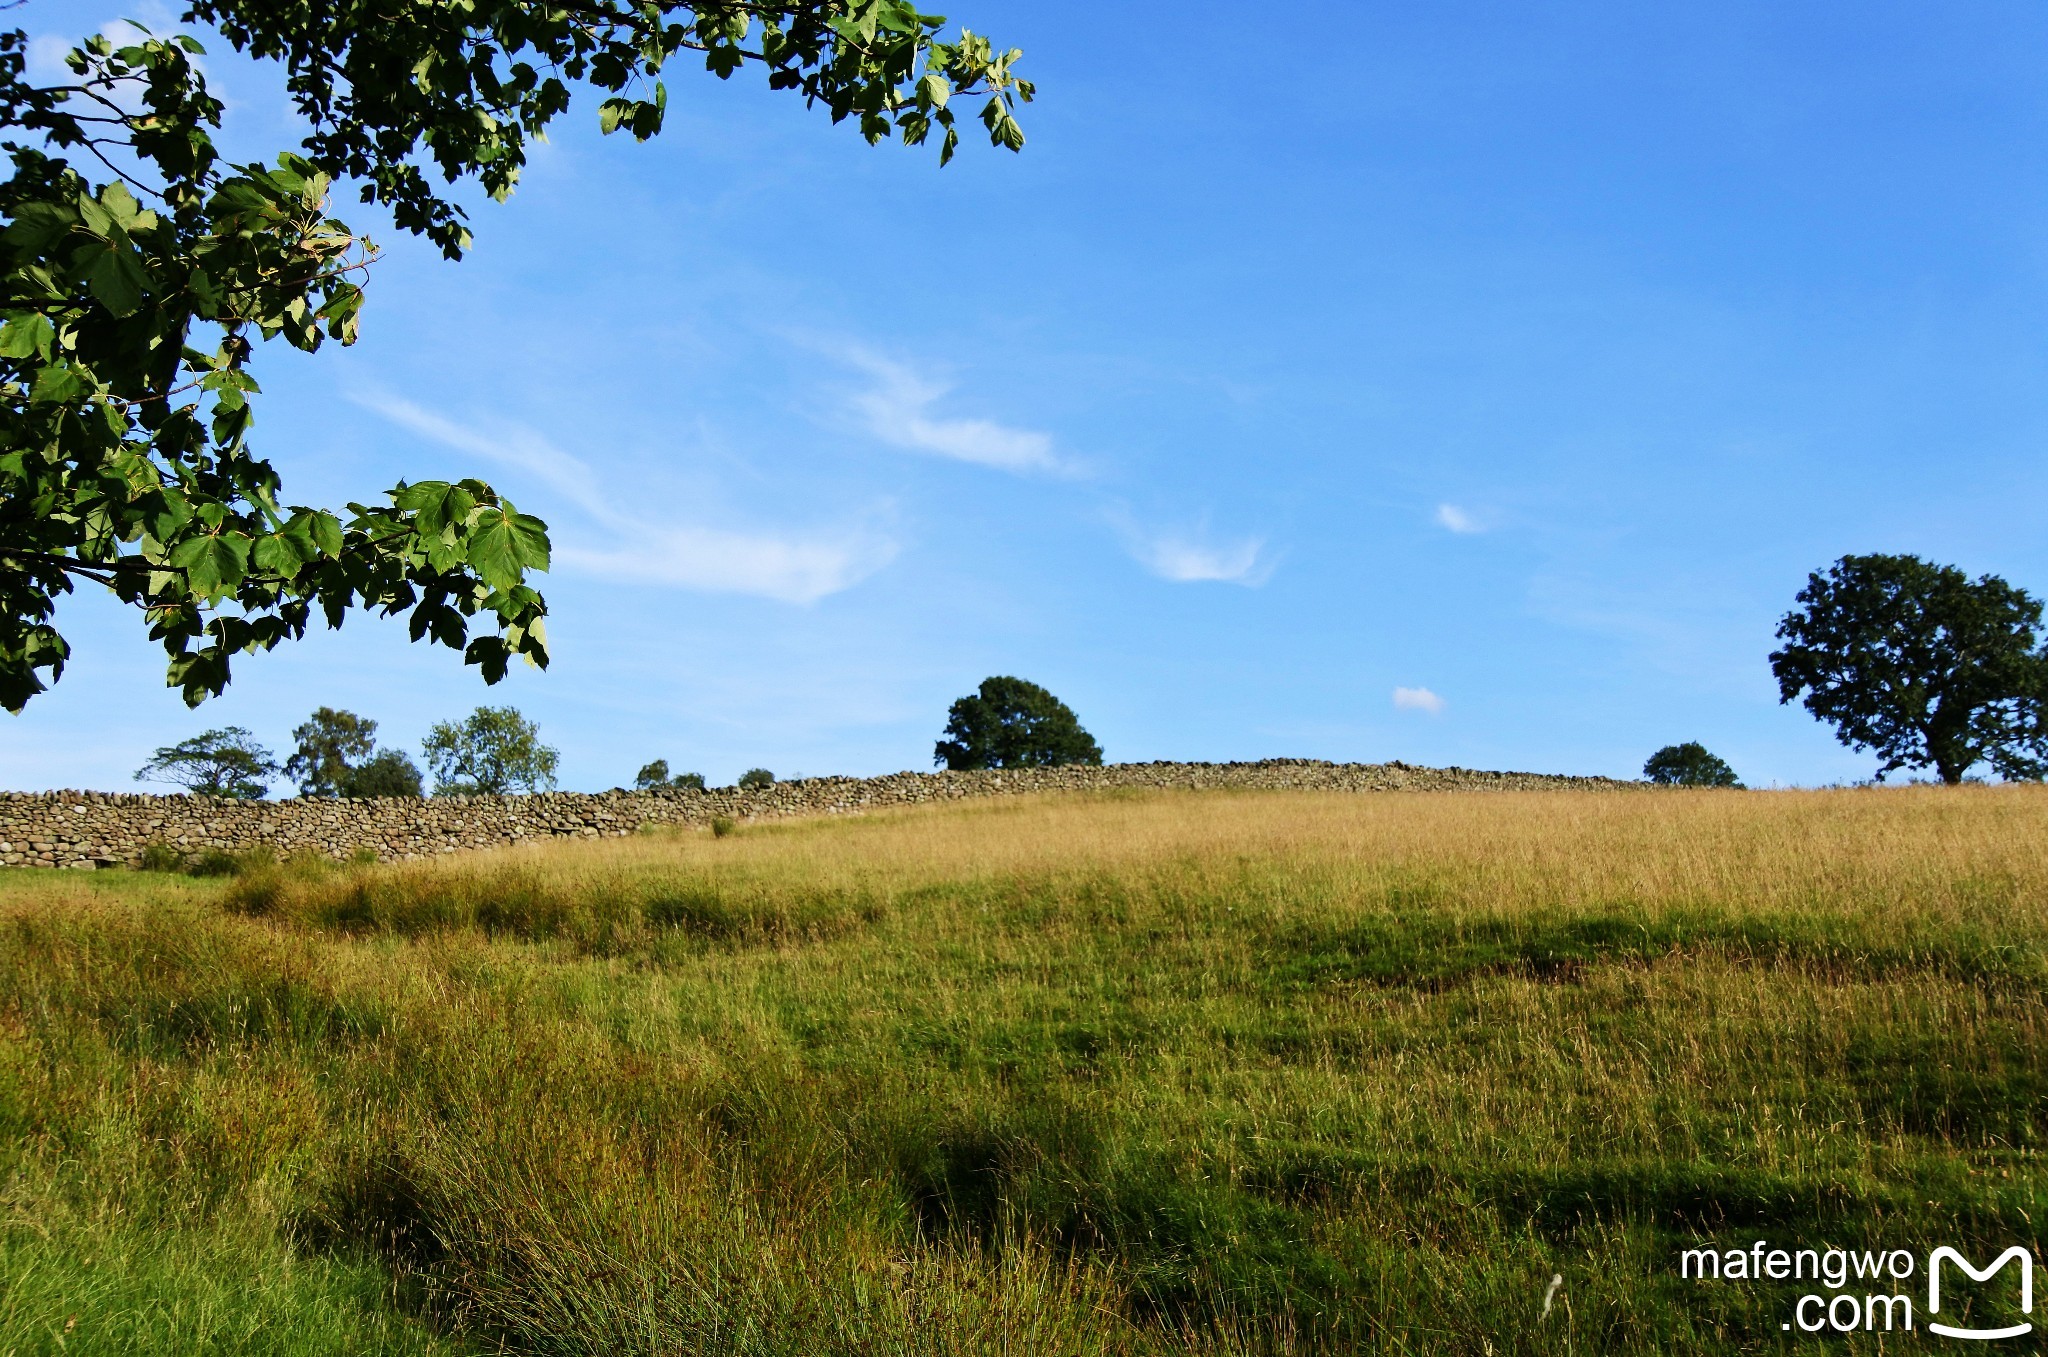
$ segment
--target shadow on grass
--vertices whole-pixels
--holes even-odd
[[[1598,912],[1471,917],[1416,901],[1341,924],[1300,925],[1271,937],[1265,948],[1267,974],[1274,982],[1305,987],[1354,984],[1443,990],[1486,976],[1511,975],[1568,983],[1602,962],[1645,963],[1675,956],[1711,956],[1740,964],[1786,967],[1833,978],[1873,979],[1902,974],[1933,974],[2001,990],[2038,991],[2048,986],[2048,963],[2038,942],[1996,935],[1973,925],[1951,925],[1936,937],[1899,941],[1897,928],[1865,930],[1855,919],[1792,914],[1772,916],[1649,907],[1626,901]]]

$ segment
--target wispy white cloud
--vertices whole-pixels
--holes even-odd
[[[1433,715],[1441,713],[1447,705],[1444,699],[1426,687],[1396,687],[1391,696],[1396,709],[1421,711]]]
[[[849,588],[885,565],[895,553],[893,544],[880,541],[807,541],[702,528],[664,529],[642,526],[629,545],[607,550],[565,545],[555,555],[564,566],[627,583],[653,584],[711,592],[751,594],[794,603],[809,603]]]
[[[605,531],[602,545],[570,539],[558,532],[554,560],[560,565],[609,579],[705,591],[748,594],[804,604],[847,589],[881,568],[896,554],[895,543],[861,531],[805,537],[648,521],[619,509],[631,496],[608,496],[599,489],[605,482],[586,462],[555,447],[535,431],[510,424],[480,425],[458,421],[403,399],[380,395],[358,395],[358,404],[431,441],[529,474],[583,512]]]
[[[1278,564],[1266,554],[1263,538],[1251,537],[1219,542],[1211,539],[1206,531],[1146,530],[1122,514],[1111,516],[1130,554],[1154,576],[1177,583],[1222,582],[1257,588],[1269,579]]]
[[[1437,524],[1456,534],[1476,534],[1486,531],[1486,523],[1471,512],[1459,506],[1446,502],[1438,505],[1435,514]]]
[[[1257,538],[1220,546],[1207,545],[1167,534],[1142,544],[1138,553],[1139,559],[1155,575],[1174,582],[1225,582],[1257,586],[1270,574],[1260,559],[1263,544]]]
[[[448,448],[530,473],[592,516],[606,521],[616,516],[616,506],[597,491],[599,480],[585,461],[559,450],[531,429],[495,421],[488,430],[478,424],[458,421],[405,399],[381,394],[358,394],[355,402],[401,427]]]
[[[54,81],[72,78],[63,60],[70,51],[81,45],[78,40],[51,34],[37,35],[30,40],[25,56],[26,72],[33,80]]]
[[[908,366],[856,345],[819,346],[872,379],[872,385],[850,397],[851,410],[868,433],[891,446],[1011,472],[1074,475],[1080,468],[1057,453],[1050,435],[981,418],[944,417],[935,412],[939,402],[951,392],[952,386],[925,377]]]

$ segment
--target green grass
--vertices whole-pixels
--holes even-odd
[[[705,1353],[1771,1352],[1819,1345],[1780,1329],[1803,1288],[1680,1280],[1677,1251],[1695,1246],[2042,1248],[2048,1217],[2040,1155],[2048,1130],[2048,794],[2023,788],[1805,794],[1173,795],[1061,798],[669,835],[377,868],[255,863],[228,882],[134,873],[13,873],[0,887],[0,1351]]]
[[[220,1220],[196,1229],[139,1230],[124,1222],[65,1220],[46,1197],[38,1197],[0,1237],[0,1352],[114,1355],[161,1352],[230,1357],[305,1357],[347,1354],[445,1354],[464,1350],[437,1338],[395,1306],[386,1272],[367,1261],[345,1261],[296,1250],[265,1221]]]

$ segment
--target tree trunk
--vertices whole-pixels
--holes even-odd
[[[1927,753],[1934,765],[1942,783],[1953,786],[1959,784],[1968,768],[1978,761],[1982,751],[1969,737],[1966,730],[1955,728],[1952,723],[1943,720],[1941,711],[1937,710],[1928,726],[1922,728],[1922,735]]]

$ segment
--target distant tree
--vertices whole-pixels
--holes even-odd
[[[1963,571],[1908,555],[1844,555],[1823,574],[1814,572],[1776,632],[1786,644],[1769,657],[1784,703],[1802,695],[1810,713],[1834,725],[1843,744],[1876,752],[1882,760],[1878,778],[1897,769],[1933,766],[1943,783],[1956,784],[1976,763],[1987,762],[2007,779],[2038,779],[2048,767],[2048,662],[2038,642],[2043,605],[2025,592],[1990,574],[1971,581]]]
[[[435,795],[468,795],[542,791],[554,788],[559,752],[540,743],[537,726],[511,707],[479,707],[462,723],[441,722],[433,726],[421,747],[435,779]]]
[[[157,748],[152,759],[134,774],[137,781],[170,783],[198,795],[231,799],[262,799],[267,793],[269,780],[280,771],[272,753],[256,742],[250,732],[238,725],[206,732],[171,746]]]
[[[945,738],[936,744],[934,762],[958,770],[1102,763],[1102,752],[1096,741],[1080,725],[1073,711],[1043,687],[1014,677],[993,676],[984,680],[976,693],[957,700],[950,709]]]
[[[776,780],[772,772],[764,768],[754,768],[741,775],[737,785],[743,789],[753,790],[764,789],[773,785]]]
[[[418,796],[422,793],[420,772],[405,753],[395,750],[377,751],[375,741],[376,722],[347,711],[320,706],[294,733],[297,750],[283,767],[286,774],[298,781],[301,797],[369,797]]]
[[[423,791],[421,772],[403,751],[388,749],[377,753],[360,766],[349,770],[341,782],[339,795],[358,798],[394,797],[420,797]]]
[[[1643,775],[1651,782],[1666,785],[1735,788],[1743,786],[1729,765],[1698,742],[1688,742],[1683,744],[1665,746],[1649,757],[1643,768]]]
[[[671,776],[666,759],[657,759],[642,767],[636,775],[635,786],[641,790],[662,789],[666,788],[704,790],[705,780],[701,773],[682,773]]]
[[[342,784],[357,764],[368,760],[374,752],[376,723],[347,711],[321,706],[292,733],[297,749],[283,766],[285,774],[297,782],[302,797],[333,797],[343,795]]]

